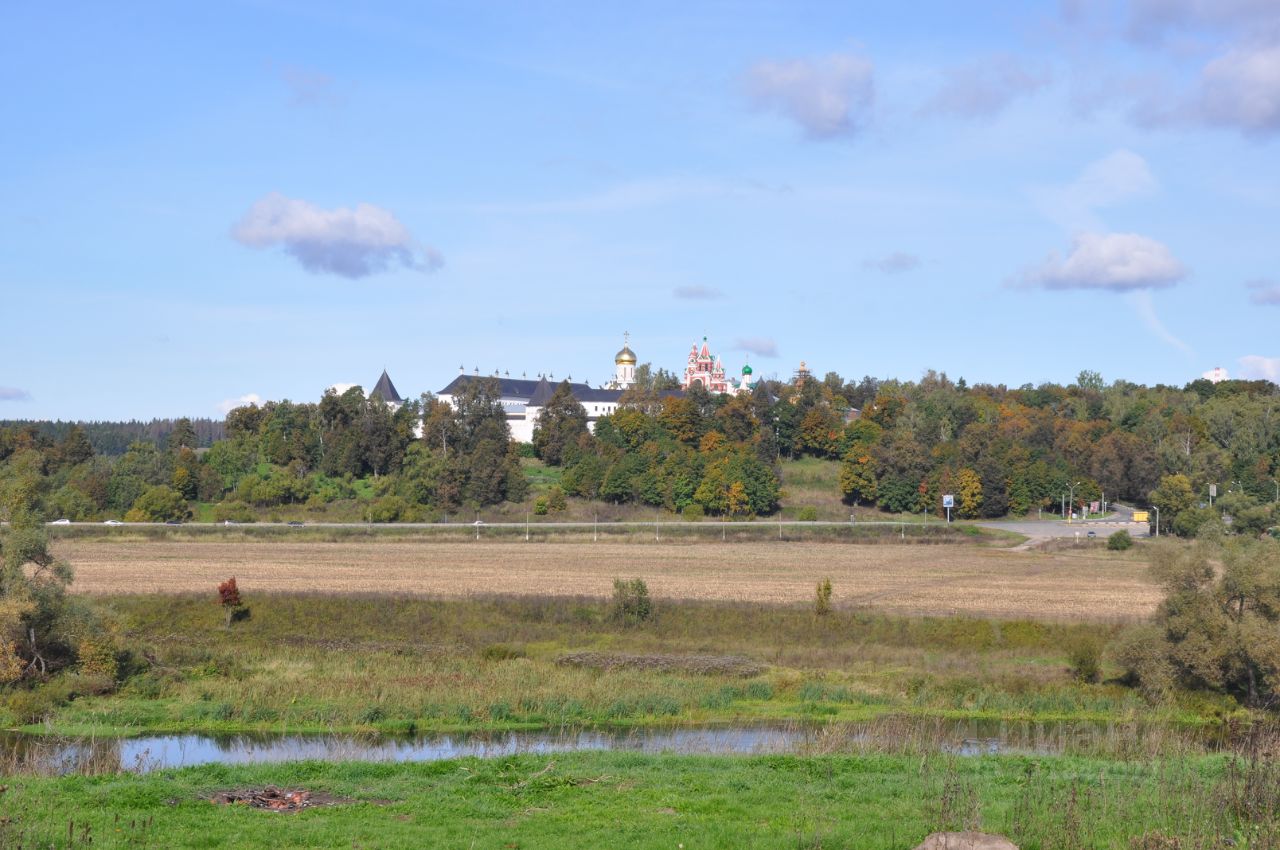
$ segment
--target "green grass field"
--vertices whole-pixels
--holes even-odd
[[[1232,761],[1219,757],[1141,762],[1048,758],[892,755],[800,757],[705,757],[603,753],[582,753],[414,764],[310,763],[248,767],[215,766],[138,775],[10,779],[0,794],[0,847],[121,847],[604,848],[858,848],[862,850],[905,850],[934,830],[976,827],[1008,835],[1025,850],[1131,850],[1135,848],[1273,848],[1279,831],[1274,764]],[[274,785],[332,795],[342,802],[291,814],[210,804],[216,792]]]
[[[298,594],[248,596],[251,617],[227,629],[218,606],[207,596],[126,596],[101,600],[124,645],[132,647],[123,683],[114,693],[94,693],[100,686],[68,675],[37,689],[12,691],[3,705],[8,725],[32,723],[65,732],[382,730],[392,732],[600,725],[693,724],[713,722],[863,720],[886,715],[1047,720],[1210,720],[1236,710],[1227,699],[1197,699],[1153,708],[1122,683],[1080,683],[1068,668],[1068,648],[1080,640],[1118,635],[1127,626],[949,618],[908,618],[840,610],[819,618],[809,607],[657,600],[656,620],[630,626],[611,619],[607,600],[532,597],[441,600],[379,596],[329,596]],[[582,663],[565,663],[566,654],[592,652]]]

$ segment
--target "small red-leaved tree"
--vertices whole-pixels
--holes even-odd
[[[218,586],[219,599],[225,615],[225,624],[228,629],[232,622],[244,608],[235,577],[233,576]]]

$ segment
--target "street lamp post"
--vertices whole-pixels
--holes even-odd
[[[1074,487],[1079,486],[1082,482],[1075,482],[1069,486],[1070,494],[1068,507],[1070,511],[1068,515],[1068,522],[1070,523],[1074,515]]]
[[[1160,522],[1159,518],[1160,512],[1158,506],[1152,506],[1156,513],[1156,532],[1155,536],[1158,537],[1160,532]]]

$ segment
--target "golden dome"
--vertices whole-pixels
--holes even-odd
[[[626,344],[615,356],[615,364],[620,365],[628,364],[633,366],[638,362],[635,354]]]

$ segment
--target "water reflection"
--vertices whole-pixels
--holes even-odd
[[[157,735],[128,738],[59,738],[0,732],[0,754],[5,772],[29,772],[43,774],[141,772],[206,764],[261,764],[303,760],[338,761],[419,762],[468,757],[498,757],[516,754],[614,750],[647,753],[726,755],[798,754],[805,755],[861,752],[944,752],[964,756],[1007,753],[1038,754],[1071,753],[1131,757],[1192,751],[1202,752],[1246,745],[1259,734],[1257,729],[1220,728],[1191,730],[1161,725],[1125,723],[1040,723],[997,721],[952,721],[929,718],[889,717],[865,723],[755,725],[617,730],[572,728],[516,732],[445,734],[404,737],[342,734]]]

